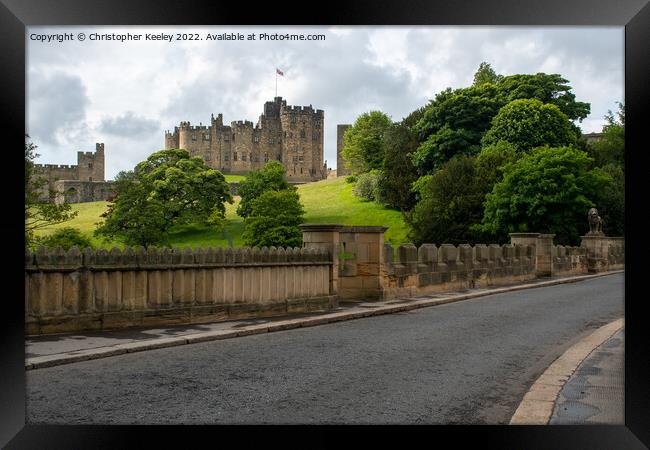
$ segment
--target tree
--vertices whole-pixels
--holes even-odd
[[[447,162],[437,171],[431,175],[423,176],[415,183],[414,188],[418,192],[419,201],[410,213],[405,216],[411,228],[409,236],[416,245],[424,243],[448,243],[455,244],[476,242],[481,233],[472,229],[472,225],[479,223],[482,217],[482,203],[484,199],[484,195],[476,175],[475,158],[466,156],[456,156]]]
[[[486,83],[490,83],[495,84],[503,78],[502,74],[498,76],[489,63],[485,62],[482,62],[479,67],[477,71],[474,75],[473,81],[473,85],[480,85]]]
[[[525,155],[519,160],[504,167],[503,180],[495,185],[491,193],[487,195],[481,229],[491,233],[532,232],[554,233],[559,243],[576,245],[580,235],[587,230],[586,213],[594,205],[595,194],[612,182],[611,178],[600,170],[589,168],[592,160],[586,153],[571,147],[540,147]]]
[[[54,199],[55,193],[49,188],[47,179],[37,176],[34,172],[34,161],[39,155],[35,153],[36,145],[28,141],[29,136],[25,135],[26,139],[25,146],[25,247],[33,247],[35,244],[35,231],[52,225],[64,222],[71,219],[77,215],[77,211],[72,211],[71,205],[64,201],[62,204],[55,204]],[[42,198],[44,190],[47,194],[47,199]]]
[[[417,110],[402,121],[391,126],[385,133],[385,142],[386,152],[383,164],[383,176],[378,186],[379,196],[389,207],[404,211],[411,210],[415,203],[415,194],[411,189],[412,183],[417,180],[417,173],[413,164],[411,155],[418,147],[417,136],[413,130],[412,125],[415,116],[421,116],[421,110]]]
[[[588,152],[594,159],[594,164],[612,177],[613,183],[598,193],[596,204],[600,215],[603,220],[603,229],[608,235],[617,236],[624,236],[625,214],[625,116],[624,105],[619,102],[616,117],[610,110],[605,117],[606,122],[602,130],[603,135],[601,139],[587,145]]]
[[[581,121],[589,115],[590,111],[590,103],[576,101],[575,96],[571,91],[572,89],[568,81],[558,74],[552,74],[538,73],[536,74],[519,74],[507,76],[499,81],[497,87],[500,96],[504,105],[514,100],[521,99],[536,99],[544,103],[552,104],[556,106],[572,121],[576,120]]]
[[[302,245],[302,233],[298,225],[303,222],[304,209],[300,201],[299,194],[295,189],[290,190],[270,191],[264,192],[261,196],[253,201],[251,205],[251,211],[245,222],[245,227],[243,238],[246,245],[259,247],[266,246],[294,247]]]
[[[278,191],[282,190],[293,189],[292,185],[288,183],[285,177],[285,169],[282,163],[278,161],[269,161],[262,169],[249,172],[244,180],[240,182],[237,192],[241,199],[237,211],[238,215],[245,218],[251,214],[253,201],[267,191]]]
[[[488,83],[454,90],[449,88],[436,95],[435,99],[426,106],[420,119],[414,127],[414,131],[418,134],[420,145],[411,155],[413,164],[421,176],[434,171],[451,158],[458,155],[472,156],[479,152],[482,134],[490,127],[490,122],[502,105],[496,85]]]
[[[492,126],[486,133],[482,140],[483,145],[494,144],[502,140],[510,143],[519,151],[527,151],[533,148],[546,145],[555,147],[560,146],[575,145],[577,137],[569,118],[556,105],[543,103],[536,99],[518,99],[510,102],[499,111],[492,121]]]
[[[344,133],[344,141],[343,156],[346,162],[346,166],[356,175],[367,172],[373,169],[382,170],[383,162],[385,155],[385,147],[384,136],[391,123],[390,118],[385,114],[379,111],[372,111],[360,115],[352,126]]]
[[[103,216],[105,219],[94,232],[97,236],[122,239],[126,244],[148,246],[164,243],[171,228],[177,225],[193,223],[206,224],[219,224],[225,217],[225,202],[233,203],[229,188],[222,173],[208,167],[200,157],[191,157],[187,151],[182,149],[168,149],[156,152],[140,163],[130,172],[121,172],[116,178],[116,196]]]
[[[606,123],[601,130],[603,134],[601,139],[587,145],[588,152],[594,157],[595,165],[601,167],[610,164],[618,165],[624,170],[625,131],[625,113],[623,103],[618,103],[618,110],[616,118],[610,109],[605,117]]]

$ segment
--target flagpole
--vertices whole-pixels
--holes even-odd
[[[276,70],[276,75],[275,79],[276,77],[275,84],[275,97],[277,97],[277,81],[278,77],[277,68]]]

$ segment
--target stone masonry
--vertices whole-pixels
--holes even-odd
[[[96,152],[77,152],[77,165],[34,164],[32,179],[42,179],[47,181],[40,190],[41,200],[47,201],[51,200],[58,204],[65,202],[75,203],[107,200],[111,198],[113,182],[105,180],[105,156],[103,143],[96,143]],[[54,197],[50,199],[50,192]]]
[[[237,174],[245,174],[252,170],[260,169],[271,160],[281,161],[285,165],[287,177],[290,182],[307,182],[321,180],[327,178],[327,170],[324,158],[324,110],[315,110],[310,106],[290,106],[280,97],[275,97],[273,101],[265,102],[264,110],[256,125],[249,121],[234,121],[225,126],[222,113],[216,117],[212,116],[210,125],[193,126],[187,121],[182,122],[171,132],[165,131],[165,148],[181,148],[186,150],[193,156],[201,156],[208,166],[224,173]]]
[[[81,250],[74,248],[68,251],[39,249],[34,253],[27,251],[25,265],[25,317],[28,334],[36,334],[161,324],[206,322],[246,317],[281,315],[291,312],[332,309],[341,301],[367,301],[419,296],[449,291],[509,284],[542,277],[577,275],[625,268],[624,239],[601,236],[585,236],[580,247],[553,245],[553,235],[534,233],[512,233],[510,244],[442,245],[424,244],[419,247],[408,243],[394,248],[384,242],[385,226],[347,226],[336,224],[301,225],[303,233],[303,248],[245,248],[169,249]]]

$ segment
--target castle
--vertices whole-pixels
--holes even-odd
[[[210,125],[191,126],[189,122],[183,121],[171,132],[165,131],[165,149],[180,148],[187,150],[193,156],[201,156],[209,167],[228,174],[245,174],[252,170],[261,169],[269,160],[277,160],[282,162],[286,170],[287,177],[290,182],[307,182],[321,180],[327,178],[327,170],[324,158],[324,110],[315,110],[310,106],[290,106],[280,97],[275,97],[273,101],[264,103],[264,111],[255,126],[249,121],[234,121],[229,125],[224,125],[222,114],[212,115]]]
[[[105,164],[104,159],[104,143],[96,143],[96,152],[77,152],[77,165],[34,164],[33,168],[32,179],[43,179],[47,181],[39,188],[41,200],[47,201],[51,200],[60,205],[65,201],[72,203],[90,202],[111,199],[113,182],[105,180],[104,175]],[[50,192],[54,192],[54,198],[50,199]]]

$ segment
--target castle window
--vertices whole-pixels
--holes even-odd
[[[92,169],[93,168],[93,164],[92,163],[88,163],[88,168]]]
[[[233,161],[237,161],[238,160],[237,157],[237,152],[234,152],[233,155]]]
[[[303,156],[299,156],[298,159],[298,161],[302,163],[304,161],[304,157]]]
[[[92,181],[92,177],[89,177],[88,181]]]
[[[301,175],[303,173],[303,169],[301,166],[300,171]]]
[[[264,162],[268,162],[269,160],[268,153],[265,153],[264,156]]]
[[[229,136],[228,134],[224,134],[224,142],[229,142]]]
[[[191,139],[192,141],[196,141],[197,139],[196,135],[192,135]]]
[[[235,142],[235,134],[233,133],[232,137],[232,141]]]
[[[272,145],[274,143],[273,138],[269,138],[268,140],[268,144]]]
[[[211,160],[211,156],[210,154],[206,154],[204,157],[205,162],[206,161],[210,161]]]
[[[293,162],[296,163],[298,162],[298,157],[296,156],[293,157]]]
[[[227,152],[225,153],[224,154],[224,161],[228,161],[230,160],[230,156],[228,152]]]
[[[260,137],[256,135],[256,136],[253,137],[253,142],[258,143],[260,142]]]
[[[245,153],[242,153],[241,158],[242,161],[246,161],[247,159],[247,157]]]
[[[291,115],[291,123],[296,123],[296,117],[295,115]]]
[[[301,139],[304,139],[306,137],[305,132],[305,130],[303,129],[300,131],[300,135]]]
[[[280,161],[282,161],[282,157],[281,154],[278,154],[277,156],[277,160]]]
[[[313,132],[312,136],[312,140],[315,141],[317,141],[319,138],[319,133],[317,132]]]
[[[205,134],[204,136],[203,134],[203,139],[204,141],[208,141],[210,140],[210,136],[209,134]]]
[[[284,131],[284,136],[285,140],[287,137],[287,133],[288,132]]]

